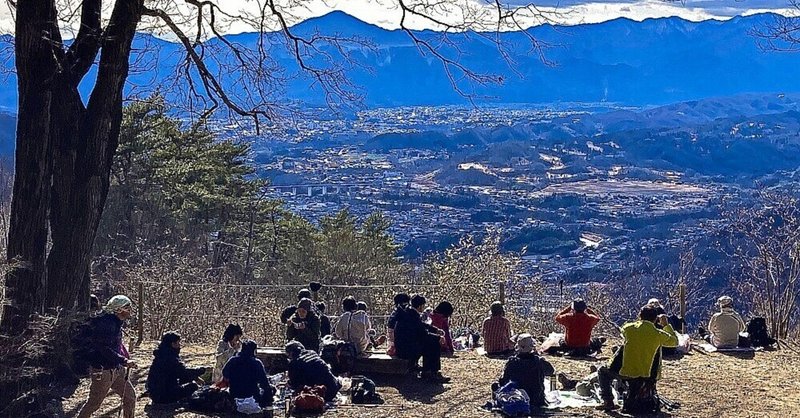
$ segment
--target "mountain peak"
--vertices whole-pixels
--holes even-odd
[[[359,27],[375,27],[375,26],[361,20],[343,11],[336,10],[320,16],[307,19],[295,26],[298,29],[306,29],[315,28],[329,32],[350,32]]]

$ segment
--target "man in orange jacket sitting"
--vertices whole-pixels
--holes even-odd
[[[589,307],[583,299],[578,298],[556,315],[555,321],[565,327],[565,335],[559,346],[552,347],[547,350],[550,354],[554,354],[558,352],[565,352],[569,354],[578,356],[591,354],[599,351],[603,341],[596,339],[592,340],[592,330],[600,321],[600,317]]]

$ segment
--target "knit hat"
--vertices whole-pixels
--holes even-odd
[[[648,300],[647,305],[653,307],[658,308],[656,307],[661,307],[663,306],[658,298],[652,298]]]
[[[717,301],[718,304],[720,308],[725,308],[732,307],[733,303],[733,299],[731,297],[727,296],[721,296]]]
[[[529,353],[535,350],[535,343],[533,337],[529,333],[524,333],[518,335],[516,339],[516,350],[521,353]]]
[[[297,307],[299,309],[301,308],[306,310],[307,311],[311,311],[312,307],[312,301],[307,298],[303,298],[298,302]]]
[[[111,298],[103,308],[104,311],[111,313],[115,313],[119,310],[127,306],[132,305],[132,301],[126,296],[122,295],[116,295]]]

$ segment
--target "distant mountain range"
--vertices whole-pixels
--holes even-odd
[[[474,92],[488,97],[477,101],[498,103],[611,102],[633,105],[653,105],[744,93],[800,91],[800,54],[767,52],[760,50],[749,31],[773,20],[775,15],[762,14],[721,21],[690,22],[679,18],[646,19],[643,23],[622,18],[602,23],[573,26],[541,26],[530,29],[528,33],[512,32],[500,34],[502,40],[510,46],[509,55],[515,71],[511,70],[492,43],[474,33],[450,34],[450,52],[457,47],[461,53],[460,62],[476,71],[498,73],[505,82],[500,86],[477,87]],[[375,49],[350,45],[345,53],[361,64],[347,72],[350,80],[361,88],[366,106],[434,105],[465,103],[465,99],[453,90],[440,61],[430,56],[422,56],[408,35],[398,30],[390,31],[368,24],[341,12],[332,13],[300,23],[293,29],[299,35],[322,34],[359,37],[374,42]],[[143,94],[165,84],[162,90],[171,100],[184,100],[176,91],[185,90],[185,83],[173,80],[175,64],[181,59],[181,46],[141,33],[135,41],[134,48],[141,53],[139,65],[129,78],[129,93]],[[291,100],[309,104],[324,104],[324,93],[305,76],[296,76],[297,65],[280,44],[278,34],[268,34],[274,41],[269,53],[278,71],[284,70],[287,80],[284,91],[270,90],[276,100]],[[0,79],[0,108],[16,109],[16,81],[13,76]],[[546,51],[547,58],[557,64],[548,66],[531,50],[528,35],[553,46]],[[245,95],[250,87],[235,77],[224,74],[223,82],[233,95]],[[258,40],[257,33],[228,36],[228,41],[253,47]],[[94,77],[90,73],[81,89],[85,93],[91,87]],[[233,55],[218,53],[213,58],[221,61],[234,60]],[[436,36],[430,31],[421,31],[416,34],[424,40]],[[211,39],[210,46],[219,46],[219,39]],[[13,60],[1,64],[7,67],[13,66]],[[324,49],[335,56],[340,52]]]

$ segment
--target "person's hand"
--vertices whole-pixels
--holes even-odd
[[[445,344],[446,340],[445,342],[445,337],[443,336],[439,336],[439,340],[440,344]]]
[[[124,367],[134,369],[138,368],[138,366],[134,361],[130,360],[126,360],[124,364]]]
[[[668,320],[667,315],[663,314],[659,314],[657,318],[657,323],[663,327],[667,325],[668,325]]]

